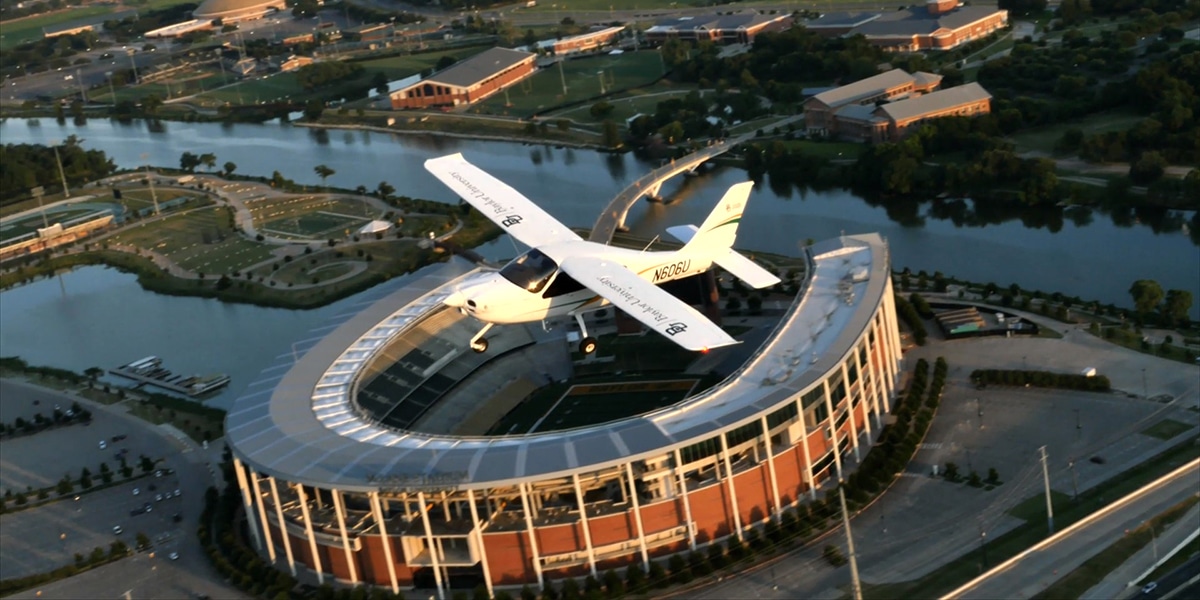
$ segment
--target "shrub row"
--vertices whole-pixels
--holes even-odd
[[[907,301],[897,293],[894,298],[897,311],[899,316],[909,328],[913,335],[914,342],[919,345],[924,345],[928,334],[923,322],[918,312],[911,303]]]
[[[16,418],[13,423],[0,423],[0,437],[15,437],[34,434],[47,429],[79,423],[89,423],[92,417],[91,412],[81,407],[78,402],[74,402],[69,410],[65,412],[58,408],[53,409],[52,415],[48,418],[37,412],[30,421],[20,417]]]
[[[26,589],[64,579],[123,558],[131,554],[124,542],[116,541],[111,544],[108,553],[98,546],[86,557],[81,554],[75,554],[75,564],[60,567],[51,571],[27,576],[0,580],[0,598]]]
[[[1102,392],[1110,391],[1111,386],[1109,379],[1103,375],[1089,376],[1081,374],[1071,374],[1055,373],[1044,371],[987,369],[972,371],[971,380],[978,385],[985,385],[990,384],[1012,386],[1029,386]]]

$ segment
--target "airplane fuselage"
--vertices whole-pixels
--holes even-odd
[[[467,314],[487,323],[506,324],[530,322],[597,310],[611,303],[594,292],[579,284],[558,268],[552,257],[591,256],[619,264],[655,285],[705,272],[712,266],[712,257],[699,252],[682,250],[652,252],[618,248],[585,241],[572,241],[540,247],[515,259],[498,272],[479,273],[463,281],[445,303],[460,308]],[[622,292],[613,283],[613,291]],[[644,310],[655,311],[653,307],[646,306]]]

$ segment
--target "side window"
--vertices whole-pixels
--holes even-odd
[[[564,271],[559,271],[558,275],[545,291],[543,295],[544,298],[553,298],[557,297],[584,289],[585,287],[572,278]]]

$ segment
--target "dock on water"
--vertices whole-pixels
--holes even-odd
[[[203,376],[185,376],[173,373],[162,366],[162,360],[154,355],[108,370],[112,374],[134,380],[146,385],[157,387],[172,392],[193,397],[203,395],[221,388],[230,383],[230,377],[223,374]]]

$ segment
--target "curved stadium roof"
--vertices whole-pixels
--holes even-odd
[[[470,269],[453,262],[402,279],[381,298],[371,294],[335,323],[309,331],[311,345],[297,361],[291,354],[281,355],[231,408],[226,421],[227,438],[238,456],[256,470],[298,483],[365,492],[391,482],[440,482],[464,488],[482,488],[540,479],[591,468],[596,469],[641,456],[650,456],[676,444],[701,440],[773,410],[819,380],[842,361],[869,322],[885,290],[889,267],[886,246],[877,234],[829,239],[812,247],[812,272],[805,291],[773,334],[737,375],[707,392],[670,407],[615,422],[571,430],[514,436],[460,437],[387,429],[358,414],[349,404],[356,374],[388,337],[404,329],[404,322],[441,304],[447,285]],[[838,286],[849,284],[853,293],[845,298]]]

